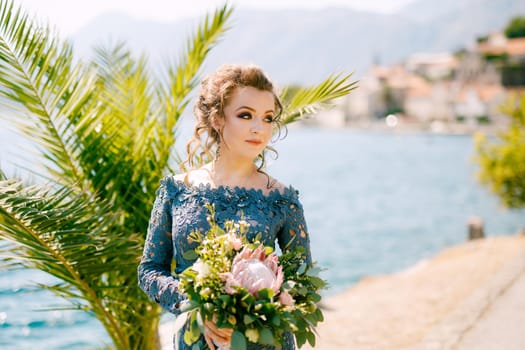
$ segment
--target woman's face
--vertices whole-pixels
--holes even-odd
[[[275,117],[275,101],[272,93],[252,87],[238,87],[233,92],[228,103],[224,108],[224,118],[218,121],[218,126],[222,129],[221,152],[228,152],[233,156],[245,158],[254,159],[261,153],[268,143],[272,135],[273,120]]]

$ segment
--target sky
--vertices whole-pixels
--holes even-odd
[[[198,16],[225,3],[225,1],[213,0],[99,0],[82,1],[62,0],[13,0],[15,4],[21,6],[29,13],[52,24],[64,35],[72,35],[82,27],[96,17],[107,12],[119,12],[140,19],[160,21],[173,21],[178,19]],[[332,6],[346,7],[359,10],[386,13],[390,13],[415,0],[228,0],[237,8],[279,9],[284,8],[291,8],[314,9]]]

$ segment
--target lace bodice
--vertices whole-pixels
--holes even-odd
[[[235,187],[223,187],[213,188],[209,185],[190,186],[170,176],[163,179],[157,193],[150,220],[142,259],[138,269],[140,287],[167,311],[176,314],[181,313],[179,308],[185,297],[179,292],[177,275],[194,263],[183,258],[185,251],[195,248],[195,243],[188,240],[189,234],[195,230],[205,232],[210,228],[207,219],[208,211],[204,204],[213,204],[216,212],[215,219],[220,226],[227,220],[246,220],[250,225],[247,235],[249,240],[253,239],[257,233],[261,233],[264,245],[275,247],[276,240],[281,250],[288,246],[302,245],[306,248],[305,260],[311,264],[311,259],[308,232],[297,190],[290,186],[281,191],[276,189],[265,194],[260,190]],[[293,341],[286,339],[283,344],[283,349],[293,349]],[[171,274],[172,268],[175,274]]]

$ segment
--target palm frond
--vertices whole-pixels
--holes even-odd
[[[211,50],[217,43],[229,28],[227,23],[234,9],[228,5],[225,5],[216,9],[212,15],[207,15],[201,25],[197,28],[196,33],[187,42],[185,51],[177,64],[172,64],[168,66],[168,75],[169,79],[167,83],[159,92],[160,104],[162,107],[162,113],[165,117],[162,124],[159,124],[154,136],[159,142],[149,144],[155,146],[151,153],[157,155],[157,160],[164,168],[169,165],[171,150],[175,140],[174,133],[174,129],[179,117],[187,106],[189,102],[189,94],[197,85],[199,79],[198,74],[201,66]]]
[[[86,72],[80,64],[74,65],[71,45],[66,42],[61,42],[56,34],[50,28],[37,25],[19,8],[15,8],[13,1],[1,0],[0,6],[0,105],[10,112],[2,114],[3,118],[17,124],[19,130],[38,143],[43,153],[43,162],[47,171],[73,183],[81,183],[83,170],[76,160],[78,140],[68,127],[77,112],[83,108],[83,104],[89,97],[94,86],[93,75]]]
[[[138,248],[138,244],[125,237],[109,237],[103,233],[115,228],[115,216],[105,207],[91,207],[91,201],[86,201],[85,196],[77,195],[70,189],[64,187],[55,190],[49,187],[35,186],[24,187],[20,182],[12,180],[0,181],[0,237],[8,241],[15,242],[17,246],[16,250],[11,246],[7,245],[11,252],[15,252],[20,263],[27,267],[35,268],[48,273],[63,281],[60,291],[62,295],[76,298],[69,300],[75,303],[80,295],[91,311],[98,315],[100,320],[120,342],[125,341],[125,336],[119,326],[116,317],[109,312],[101,296],[101,274],[108,273],[107,262],[119,252],[130,252]],[[48,286],[52,290],[57,290],[57,286]]]
[[[92,312],[101,322],[107,330],[117,348],[122,349],[140,348],[133,344],[142,344],[140,340],[144,334],[132,334],[141,323],[154,325],[159,313],[158,308],[151,308],[146,298],[138,288],[128,288],[137,284],[136,275],[137,255],[141,248],[141,235],[133,233],[121,225],[121,215],[110,210],[110,206],[98,206],[96,201],[86,201],[85,196],[76,195],[71,189],[61,188],[54,190],[48,187],[34,186],[24,187],[19,181],[5,180],[0,183],[0,238],[13,243],[0,246],[0,255],[8,255],[22,266],[38,269],[54,276],[61,280],[59,284],[41,286],[68,300],[75,308]],[[132,299],[138,303],[131,309],[127,303]]]
[[[97,130],[79,130],[79,135],[83,135],[84,147],[81,153],[82,166],[90,169],[89,180],[93,187],[100,197],[109,199],[114,207],[127,212],[139,207],[143,207],[152,201],[151,194],[140,181],[144,178],[144,162],[147,158],[144,153],[144,134],[148,133],[159,120],[151,116],[156,109],[152,85],[148,76],[146,59],[143,57],[138,60],[134,59],[129,50],[124,45],[119,43],[111,47],[102,47],[97,49],[97,55],[94,66],[98,73],[97,90],[94,100],[101,104],[96,120]],[[138,222],[144,223],[148,217],[147,211],[137,213],[141,218]],[[154,169],[149,168],[145,170],[148,175],[152,174]],[[89,123],[84,126],[89,128]]]
[[[306,88],[301,88],[290,98],[284,98],[285,102],[284,111],[281,118],[283,124],[288,124],[296,121],[307,115],[313,114],[319,110],[331,106],[331,101],[335,99],[346,95],[357,87],[357,82],[349,80],[352,74],[344,75],[338,74],[336,75],[331,75],[318,85]],[[287,96],[288,92],[286,89],[282,92],[281,96]]]

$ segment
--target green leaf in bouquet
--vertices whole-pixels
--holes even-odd
[[[257,319],[253,316],[248,314],[245,314],[243,318],[243,321],[245,325],[248,325],[254,322]]]
[[[319,322],[318,317],[314,311],[313,313],[309,313],[304,316],[307,321],[308,321],[314,326]]]
[[[235,330],[232,335],[231,340],[231,350],[246,350],[247,348],[247,343],[246,338],[243,333],[237,330]]]
[[[199,306],[202,302],[202,299],[198,291],[190,289],[186,290],[187,289],[183,290],[186,292],[189,298],[189,300],[191,300],[199,304]]]
[[[190,326],[191,326],[196,323],[197,318],[198,310],[194,310],[189,314],[189,318],[190,322],[189,320]]]
[[[280,304],[272,302],[267,302],[263,304],[263,311],[268,317],[269,320],[276,311],[276,309]]]
[[[216,318],[217,316],[216,323],[219,328],[224,327],[228,325],[227,316],[227,314],[223,312],[220,311],[215,314]]]
[[[289,320],[288,322],[288,326],[289,326],[291,331],[295,333],[299,331],[299,328],[294,321]]]
[[[203,309],[205,313],[205,319],[211,318],[215,310],[215,306],[211,303],[208,302],[203,304]]]
[[[281,319],[278,314],[275,314],[272,318],[272,324],[277,327],[279,327],[281,324]]]
[[[292,314],[288,311],[282,311],[280,315],[282,319],[283,320],[288,323],[292,322],[293,324],[293,318]]]
[[[308,276],[315,277],[319,275],[321,271],[321,268],[316,266],[313,266],[308,269],[307,274]]]
[[[298,284],[295,286],[295,290],[299,295],[303,296],[307,295],[308,291],[308,289],[304,286],[302,284]]]
[[[183,304],[180,309],[182,313],[190,311],[200,306],[200,303],[197,301],[193,300],[189,300],[189,301]]]
[[[196,250],[188,250],[183,253],[183,257],[184,259],[189,261],[196,260],[198,258],[198,254],[194,251]]]
[[[321,296],[319,294],[315,293],[311,293],[311,300],[316,303],[320,301],[321,300]]]
[[[306,342],[307,339],[306,336],[305,332],[296,332],[295,335],[297,345],[299,348],[303,346]]]
[[[306,248],[302,246],[298,245],[300,246],[295,246],[293,249],[293,254],[294,252],[295,256],[301,259],[303,259],[302,258],[306,252]]]
[[[321,278],[316,276],[310,276],[310,282],[315,288],[320,289],[325,287],[326,286],[326,282]]]
[[[222,305],[223,307],[230,303],[232,298],[231,297],[231,296],[224,294],[223,294],[219,296],[219,298],[222,302]]]
[[[184,333],[184,337],[183,337],[185,344],[189,345],[193,344],[196,340],[197,339],[193,339],[192,333],[188,330],[187,329]]]
[[[313,302],[309,302],[307,305],[306,310],[311,313],[315,312],[316,308],[317,310],[317,305]]]
[[[319,322],[325,321],[324,320],[324,316],[321,310],[322,309],[317,308],[315,311],[315,313]]]
[[[274,252],[274,249],[273,248],[269,246],[265,246],[264,249],[265,249],[264,251],[267,256]]]
[[[268,328],[262,328],[260,331],[259,342],[260,344],[267,345],[274,345],[275,340],[272,331]]]
[[[189,328],[185,331],[184,336],[184,342],[188,345],[190,345],[196,342],[199,338],[201,334],[201,332],[197,319],[197,310],[195,310],[190,313],[190,317]]]
[[[287,280],[288,281],[286,281],[282,284],[282,288],[287,291],[291,290],[291,288],[292,290],[295,284],[295,282]]]
[[[249,310],[251,307],[256,301],[255,297],[250,293],[246,291],[245,292],[241,299],[241,305]]]
[[[204,321],[200,312],[195,312],[196,316],[194,321],[192,322],[194,323],[198,326],[201,331],[204,329]],[[205,319],[208,320],[208,318]]]
[[[304,330],[308,325],[303,316],[299,310],[294,310],[293,313],[294,319],[295,317],[296,324],[299,329]]]
[[[307,331],[306,333],[306,337],[308,341],[309,344],[313,347],[315,347],[315,334],[313,332]]]
[[[270,300],[274,297],[275,293],[272,289],[268,288],[264,288],[260,290],[259,290],[257,294],[260,300]]]
[[[302,263],[298,269],[297,272],[297,274],[302,275],[300,274],[304,274],[308,266],[306,263]]]

